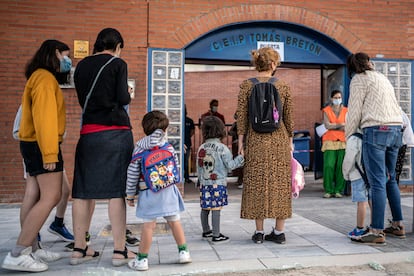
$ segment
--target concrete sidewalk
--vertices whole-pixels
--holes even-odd
[[[221,217],[221,232],[232,239],[228,244],[213,245],[201,239],[200,210],[196,190],[192,187],[186,187],[185,199],[186,211],[181,214],[182,220],[193,262],[185,265],[177,265],[178,254],[175,242],[163,220],[159,220],[149,257],[149,271],[139,273],[145,275],[188,275],[200,273],[216,273],[273,269],[284,269],[296,267],[327,266],[353,266],[375,262],[382,264],[409,261],[414,261],[414,237],[412,230],[413,201],[411,194],[401,195],[407,233],[407,238],[403,240],[387,236],[387,245],[371,246],[351,243],[346,234],[355,226],[356,206],[349,197],[337,199],[322,199],[323,191],[321,181],[313,181],[313,174],[307,173],[307,184],[299,199],[293,201],[293,217],[286,222],[286,244],[280,245],[269,242],[254,244],[250,239],[255,228],[253,221],[239,219],[241,191],[236,188],[237,184],[229,182],[229,205],[223,209]],[[66,243],[59,240],[47,231],[47,227],[53,219],[54,211],[41,231],[43,246],[53,251],[59,252],[65,257],[49,265],[49,270],[41,275],[125,275],[138,273],[125,266],[116,268],[112,266],[111,261],[113,247],[106,203],[97,203],[91,229],[92,241],[91,247],[101,252],[101,256],[97,259],[77,266],[70,266],[69,259],[71,253],[64,250]],[[19,232],[19,205],[0,205],[0,262],[13,246]],[[128,228],[139,237],[141,223],[135,216],[135,208],[127,207],[127,216]],[[66,225],[72,230],[70,204],[66,216]],[[265,223],[265,231],[269,232],[274,222],[268,219]],[[21,275],[26,273],[12,272],[0,269],[0,274]],[[387,208],[387,218],[391,216]],[[138,248],[130,248],[136,252]]]

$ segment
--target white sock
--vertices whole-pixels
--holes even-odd
[[[280,235],[281,234],[285,232],[283,231],[279,231],[274,228],[273,231],[276,235]]]
[[[263,229],[262,231],[255,230],[255,234],[259,233],[264,234],[264,233]]]

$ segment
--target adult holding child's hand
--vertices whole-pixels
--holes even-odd
[[[253,243],[261,243],[266,240],[278,243],[285,243],[284,225],[286,219],[292,216],[291,172],[292,142],[293,133],[292,102],[290,87],[283,81],[273,77],[280,62],[280,55],[273,48],[262,48],[252,51],[252,59],[257,72],[255,79],[260,83],[268,83],[267,87],[275,86],[278,93],[280,101],[274,101],[281,104],[281,109],[277,109],[278,128],[272,132],[262,133],[255,131],[252,127],[252,122],[249,118],[249,102],[254,86],[252,79],[245,80],[241,83],[238,97],[237,118],[239,154],[244,156],[245,160],[243,172],[243,188],[241,210],[241,218],[255,220],[256,230],[252,237]],[[268,235],[264,235],[264,220],[268,218],[275,219],[275,227]],[[246,142],[243,146],[244,135]],[[273,117],[276,112],[273,108]]]

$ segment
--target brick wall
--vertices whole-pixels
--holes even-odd
[[[413,59],[412,36],[413,24],[411,19],[414,6],[413,1],[357,1],[353,0],[335,1],[316,0],[312,1],[268,0],[246,2],[238,0],[221,1],[185,0],[181,1],[159,0],[148,0],[124,1],[28,0],[24,1],[2,0],[0,8],[0,45],[1,56],[0,63],[1,106],[0,127],[0,202],[18,202],[22,199],[24,188],[21,160],[17,142],[12,139],[11,134],[13,118],[19,104],[24,87],[25,79],[23,74],[25,65],[44,39],[53,38],[64,41],[73,48],[73,40],[89,40],[91,49],[98,32],[105,27],[114,27],[121,31],[125,41],[125,47],[121,56],[128,62],[130,78],[137,80],[136,96],[131,105],[131,117],[136,138],[142,134],[139,125],[139,121],[145,112],[146,100],[146,81],[147,51],[148,47],[165,48],[183,48],[198,37],[224,25],[239,22],[259,20],[282,20],[310,27],[331,37],[351,51],[362,50],[371,55],[382,53],[387,58]],[[298,108],[295,113],[297,129],[302,128],[308,129],[312,122],[319,119],[320,111],[309,104],[314,92],[319,95],[318,87],[311,91],[308,84],[318,84],[319,80],[318,72],[291,69],[286,72],[278,72],[279,76],[284,79],[291,85]],[[199,73],[186,77],[186,97],[190,102],[196,99],[201,99],[196,105],[202,110],[207,110],[209,100],[216,90],[212,88],[214,83],[229,83],[230,90],[228,94],[215,94],[221,101],[220,111],[226,110],[226,117],[230,122],[234,111],[234,97],[241,79],[251,76],[251,72],[224,74],[208,73],[210,81],[205,83],[201,93],[190,91],[188,82]],[[78,135],[80,109],[73,89],[64,89],[68,112],[67,116],[68,128],[66,140],[63,146],[65,165],[71,183],[72,178],[74,151]],[[191,109],[190,116],[197,118],[199,112]],[[80,60],[74,59],[74,65]],[[296,75],[301,75],[300,82]]]

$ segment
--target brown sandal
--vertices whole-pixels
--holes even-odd
[[[74,247],[73,250],[74,252],[78,252],[82,253],[82,257],[71,257],[70,262],[71,265],[76,265],[81,264],[85,262],[89,261],[99,256],[100,255],[99,252],[95,251],[94,251],[93,255],[87,255],[88,246],[87,245],[85,249],[83,249]]]
[[[123,251],[117,250],[113,250],[113,254],[118,254],[123,255],[124,258],[120,259],[116,259],[112,258],[112,265],[116,267],[121,266],[127,263],[131,260],[135,258],[135,256],[131,258],[128,257],[128,249],[125,247]],[[130,251],[133,253],[136,255],[137,255],[137,253]]]

